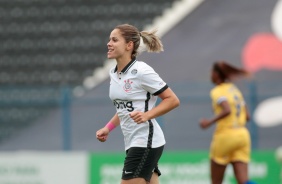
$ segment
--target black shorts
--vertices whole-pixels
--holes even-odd
[[[158,162],[162,154],[164,147],[165,146],[160,146],[162,147],[154,148],[145,148],[135,147],[129,148],[126,152],[126,157],[124,162],[124,166],[122,175],[122,179],[125,180],[136,178],[143,178],[147,181],[149,182],[152,176],[153,172],[156,172],[160,177],[161,173],[158,168]]]

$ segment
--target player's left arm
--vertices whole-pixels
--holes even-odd
[[[180,101],[176,95],[171,89],[172,88],[168,88],[160,94],[157,96],[163,100],[154,108],[149,111],[146,112],[147,115],[149,119],[152,119],[160,116],[167,113],[168,112],[172,110],[180,105]]]
[[[162,99],[162,100],[157,106],[146,112],[135,111],[130,113],[130,117],[137,123],[142,123],[154,118],[155,118],[167,113],[168,112],[180,105],[180,101],[174,92],[169,88],[168,88],[158,95],[158,97]]]
[[[247,122],[251,120],[251,118],[250,113],[246,104],[245,104],[244,108],[245,106],[246,116],[246,120]]]

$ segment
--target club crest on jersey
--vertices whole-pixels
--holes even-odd
[[[124,92],[128,92],[132,90],[132,86],[131,85],[133,82],[130,80],[128,79],[123,81],[126,83],[124,84],[123,89],[126,91]]]
[[[137,69],[133,69],[131,72],[131,74],[135,75],[136,73],[137,75]]]

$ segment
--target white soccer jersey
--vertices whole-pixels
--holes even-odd
[[[154,148],[159,147],[165,144],[165,140],[163,132],[156,120],[152,119],[140,124],[135,123],[129,115],[132,111],[139,111],[146,112],[154,107],[157,99],[157,95],[159,94],[168,88],[168,86],[150,66],[145,63],[141,61],[136,61],[134,58],[118,75],[117,71],[117,67],[110,69],[110,76],[111,79],[110,84],[110,90],[109,95],[115,106],[117,111],[117,114],[120,120],[120,125],[124,136],[125,150],[129,149],[131,147],[147,147]]]

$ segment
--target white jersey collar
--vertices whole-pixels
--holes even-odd
[[[121,71],[122,73],[126,73],[131,67],[131,65],[132,67],[135,62],[136,62],[136,58],[133,58]],[[117,72],[117,64],[114,70],[114,73]]]

